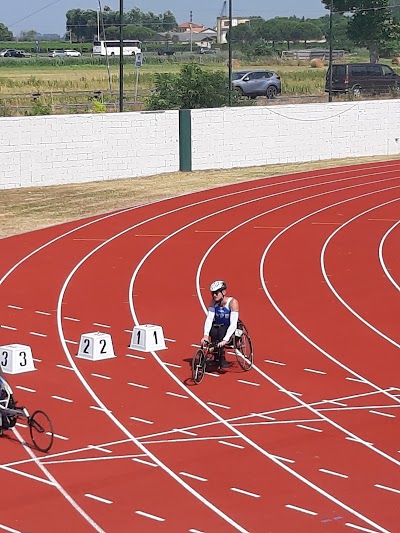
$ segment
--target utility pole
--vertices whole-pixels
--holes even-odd
[[[97,13],[97,40],[100,41],[100,11],[98,8]]]
[[[229,0],[228,14],[229,18],[229,29],[228,52],[228,105],[231,106],[232,104],[232,42],[231,38],[232,34],[232,0]]]
[[[123,46],[123,0],[120,0],[120,11],[119,16],[120,30],[119,35],[120,33],[120,48],[119,71],[119,112],[123,112],[124,102],[123,104],[124,88],[124,83],[123,79],[124,71],[123,65],[124,67]]]
[[[194,51],[193,50],[193,42],[192,31],[193,13],[194,12],[190,11],[190,21],[189,25],[190,31],[190,52]]]
[[[332,103],[332,78],[333,72],[332,74],[333,67],[332,69],[333,59],[333,0],[331,0],[330,4],[329,21],[329,69],[328,67],[329,73],[329,86],[328,101]]]

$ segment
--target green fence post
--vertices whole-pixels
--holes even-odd
[[[192,171],[192,153],[191,130],[191,109],[184,109],[179,111],[179,151],[180,165],[179,170],[188,172]]]

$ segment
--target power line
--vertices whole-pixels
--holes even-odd
[[[8,27],[12,27],[35,15],[36,14],[62,1],[63,0],[54,0],[54,1],[47,5],[34,12],[15,22]]]

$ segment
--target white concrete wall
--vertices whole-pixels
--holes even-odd
[[[168,111],[166,112],[146,112],[111,114],[72,115],[5,118],[0,118],[0,189],[74,183],[143,176],[179,170],[178,111]]]
[[[192,111],[192,170],[253,166],[270,164],[302,162],[335,158],[396,154],[400,154],[400,100],[390,100],[292,105],[254,106],[250,107],[197,110]]]

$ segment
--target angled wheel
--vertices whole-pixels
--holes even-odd
[[[204,377],[206,368],[206,358],[202,349],[198,349],[192,359],[192,364],[191,362],[192,370],[192,377],[193,381],[197,384],[201,383]]]
[[[267,98],[271,99],[276,97],[278,92],[278,90],[276,86],[275,85],[271,85],[267,87],[266,94]]]
[[[43,452],[49,451],[53,443],[54,435],[52,424],[47,414],[43,411],[37,410],[28,418],[28,422],[30,434],[33,443],[35,447],[39,450]]]
[[[238,362],[241,367],[244,371],[250,370],[253,364],[254,358],[253,347],[252,342],[246,327],[242,323],[240,328],[243,333],[239,336],[235,336],[235,354]]]

